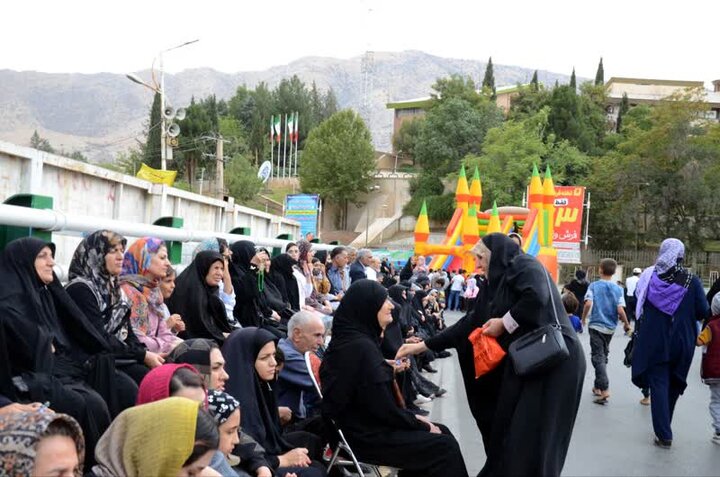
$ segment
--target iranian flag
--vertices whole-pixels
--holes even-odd
[[[286,128],[289,138],[291,142],[293,141],[294,127],[294,115],[295,114],[291,113],[288,118],[287,121]]]
[[[271,116],[270,127],[270,142],[272,143],[274,139],[274,116]]]
[[[293,124],[294,126],[293,138],[295,143],[299,142],[298,141],[299,135],[298,131],[299,113],[295,111],[295,116]]]
[[[281,141],[281,115],[278,115],[278,117],[274,117],[274,121],[273,126],[275,131],[276,139],[278,145]]]

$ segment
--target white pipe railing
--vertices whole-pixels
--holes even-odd
[[[188,242],[198,242],[212,238],[224,238],[230,243],[241,240],[248,240],[253,242],[257,245],[269,247],[283,247],[291,241],[265,237],[257,237],[202,230],[180,229],[148,224],[123,221],[104,218],[64,213],[60,211],[49,209],[35,209],[4,204],[0,204],[0,224],[21,227],[30,227],[47,231],[92,232],[103,229],[111,230],[119,234],[134,237],[153,236],[167,241]],[[313,250],[330,250],[336,246],[325,244],[313,244]]]

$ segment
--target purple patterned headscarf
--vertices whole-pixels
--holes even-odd
[[[640,275],[635,294],[637,298],[636,316],[642,315],[644,305],[646,300],[662,312],[672,317],[682,301],[689,287],[691,276],[682,265],[685,249],[683,243],[679,239],[669,238],[662,242],[655,266],[647,269]]]

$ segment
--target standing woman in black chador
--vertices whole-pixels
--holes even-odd
[[[467,476],[467,471],[457,442],[448,429],[415,416],[397,405],[393,392],[393,369],[385,360],[380,349],[380,340],[383,330],[392,319],[391,312],[393,306],[384,287],[375,281],[364,279],[354,282],[345,295],[334,316],[333,336],[320,369],[323,396],[322,409],[323,416],[334,420],[345,435],[358,458],[368,463],[402,468],[401,476],[423,476],[428,477]]]
[[[397,359],[408,355],[422,353],[429,350],[438,352],[445,349],[456,348],[469,407],[483,439],[483,443],[487,451],[489,444],[503,369],[502,365],[479,377],[475,377],[474,355],[472,345],[468,338],[474,330],[483,326],[488,319],[487,296],[487,285],[485,280],[479,280],[477,284],[479,289],[472,308],[456,323],[423,342],[405,344],[397,354]],[[476,262],[480,261],[476,255]]]
[[[15,396],[9,396],[19,402],[48,402],[53,410],[68,414],[77,419],[83,429],[87,445],[86,466],[94,462],[94,446],[110,423],[110,415],[104,399],[87,383],[94,378],[89,374],[108,375],[114,371],[112,364],[102,360],[108,369],[100,369],[94,358],[108,351],[109,345],[70,298],[53,272],[55,244],[30,237],[15,240],[8,244],[0,257],[0,322],[4,328],[5,342],[0,344],[7,352]]]
[[[543,326],[559,321],[569,357],[540,375],[522,377],[517,374],[506,356],[491,437],[485,466],[479,475],[483,477],[512,475],[559,476],[564,465],[579,405],[586,366],[582,347],[564,310],[559,292],[542,264],[533,257],[523,253],[515,242],[503,234],[494,233],[484,237],[473,249],[482,267],[488,271],[488,288],[487,292],[489,320],[485,324],[485,334],[496,337],[505,350],[518,338]]]
[[[167,304],[171,313],[176,313],[183,317],[186,324],[186,330],[182,335],[182,339],[199,338],[213,339],[221,346],[225,338],[232,330],[228,322],[224,305],[219,296],[219,284],[222,280],[224,273],[225,259],[220,253],[211,251],[202,251],[197,254],[192,262],[176,279],[176,289]]]

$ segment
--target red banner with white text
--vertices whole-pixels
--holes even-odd
[[[585,187],[577,186],[555,186],[555,212],[553,244],[558,251],[558,259],[560,263],[580,263],[580,243],[582,239],[582,223]]]

